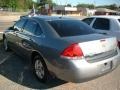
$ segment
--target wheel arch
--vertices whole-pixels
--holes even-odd
[[[41,60],[44,67],[45,72],[44,70],[45,74],[46,72],[44,79],[40,79],[37,75],[36,73],[36,75],[39,80],[44,83],[45,82],[49,79],[49,75],[51,75],[49,71],[46,63],[44,58],[41,53],[40,53],[37,51],[33,51],[31,55],[32,67],[33,67],[32,70],[34,70],[35,73],[35,66],[32,66],[35,64],[34,59],[35,56],[37,55],[41,56],[39,57],[43,59],[39,59]]]
[[[3,35],[3,39],[6,37],[4,33]]]
[[[31,56],[31,63],[33,63],[35,61],[33,60],[36,55],[39,55],[42,61],[46,64],[46,62],[43,56],[40,52],[36,51],[32,51]]]

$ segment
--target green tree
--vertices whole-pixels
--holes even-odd
[[[67,4],[66,6],[71,7],[72,5],[71,4]]]
[[[118,8],[116,4],[113,4],[109,6],[109,9],[116,10]]]
[[[0,7],[12,8],[10,9],[19,11],[21,10],[24,11],[30,8],[31,6],[32,8],[32,0],[0,0]]]
[[[37,8],[38,6],[41,7],[45,5],[46,4],[50,4],[48,5],[52,6],[56,4],[51,1],[53,0],[40,0],[40,1],[39,5],[38,3],[35,3],[31,0],[0,0],[0,7],[12,8],[10,9],[20,11],[25,11],[32,8],[33,2]]]
[[[95,6],[92,4],[78,4],[77,7],[80,7],[93,9]]]
[[[114,10],[118,9],[117,5],[115,4],[110,4],[112,5],[107,5],[97,6],[97,8],[105,8]]]
[[[42,5],[48,4],[52,5],[52,0],[40,0],[40,4],[38,5],[44,6]]]
[[[53,8],[55,6],[57,6],[57,4],[53,2],[52,4]]]
[[[12,9],[12,11],[15,11],[17,6],[17,0],[9,0],[8,7]]]

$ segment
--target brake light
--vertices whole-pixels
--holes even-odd
[[[61,56],[67,57],[70,58],[78,58],[83,56],[83,53],[79,45],[75,43],[76,44],[73,44],[67,47],[61,54]]]

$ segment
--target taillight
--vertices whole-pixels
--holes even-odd
[[[69,58],[77,58],[81,57],[79,58],[83,57],[83,53],[79,45],[75,43],[76,44],[73,44],[67,47],[61,54],[61,56],[63,56]]]

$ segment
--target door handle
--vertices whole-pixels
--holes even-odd
[[[24,41],[22,43],[23,47],[28,48],[26,49],[31,49],[32,48],[30,44]]]
[[[15,31],[12,33],[16,36],[18,36],[16,31]]]

